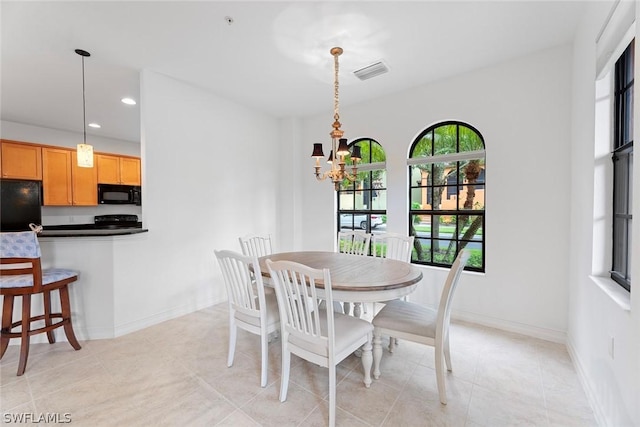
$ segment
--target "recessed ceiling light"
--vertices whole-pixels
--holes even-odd
[[[88,126],[94,128],[101,128],[101,125],[97,123],[89,123]]]
[[[130,98],[124,98],[120,101],[128,105],[136,105],[136,101],[134,99]]]

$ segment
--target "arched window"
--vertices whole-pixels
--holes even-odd
[[[387,190],[386,173],[386,156],[383,148],[378,142],[372,139],[363,138],[352,141],[349,145],[350,150],[354,145],[360,146],[361,160],[358,164],[357,180],[353,182],[346,180],[342,182],[338,191],[337,219],[338,229],[362,229],[368,232],[374,232],[386,223]],[[346,160],[347,165],[351,165],[351,160],[348,156]]]
[[[476,129],[465,123],[454,121],[447,121],[429,127],[416,138],[411,147],[408,160],[410,189],[409,200],[409,234],[416,236],[412,259],[414,263],[446,267],[451,266],[457,254],[461,249],[466,248],[472,252],[467,266],[467,270],[485,271],[485,149],[483,137]]]

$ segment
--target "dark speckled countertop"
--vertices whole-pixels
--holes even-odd
[[[49,226],[43,226],[43,231],[37,235],[40,237],[84,237],[107,236],[117,236],[137,234],[148,232],[148,229],[142,228],[142,224],[138,222],[138,226],[134,227],[122,227],[96,226],[93,224],[80,224]]]

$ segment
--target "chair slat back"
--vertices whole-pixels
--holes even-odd
[[[273,251],[271,235],[261,235],[253,234],[238,238],[244,255],[254,256],[259,258],[260,257],[273,254]]]
[[[281,323],[286,334],[290,334],[299,347],[311,352],[328,358],[329,354],[333,354],[334,336],[333,302],[329,269],[316,269],[297,263],[289,261],[275,261],[267,260],[266,263],[268,267],[270,276],[275,287],[280,314]],[[326,319],[328,326],[326,335],[322,335],[320,301],[318,293],[318,283],[322,283],[324,290],[323,298],[326,302]],[[281,338],[289,339],[288,335]]]
[[[408,236],[392,233],[385,233],[381,234],[376,234],[372,236],[373,256],[398,260],[410,263],[414,240],[414,236]]]
[[[358,255],[368,255],[371,238],[371,234],[360,230],[352,230],[348,231],[342,231],[338,232],[338,252],[342,253]]]
[[[463,249],[458,254],[448,274],[443,288],[438,309],[437,330],[444,334],[444,328],[448,328],[450,322],[451,302],[462,272],[468,261],[470,254],[468,250]]]
[[[261,307],[265,307],[264,287],[259,264],[255,257],[247,256],[228,250],[214,251],[219,263],[223,276],[229,300],[230,308],[256,317],[260,315],[259,311]],[[252,280],[255,276],[256,287],[252,286]]]

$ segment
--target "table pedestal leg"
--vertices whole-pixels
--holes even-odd
[[[349,302],[344,302],[343,305],[344,310],[344,314],[345,314],[349,315],[350,313],[351,307]]]
[[[381,342],[382,340],[380,335],[374,335],[373,340],[373,360],[374,364],[373,369],[373,377],[378,380],[380,376],[380,363],[383,351],[382,350],[382,346]]]
[[[371,369],[373,361],[372,352],[372,348],[371,337],[361,348],[362,353],[361,358],[363,367],[364,377],[364,383],[366,388],[370,387],[372,381],[371,376]]]
[[[353,313],[354,317],[359,318],[360,318],[361,314],[361,307],[362,303],[354,303],[354,309]]]

